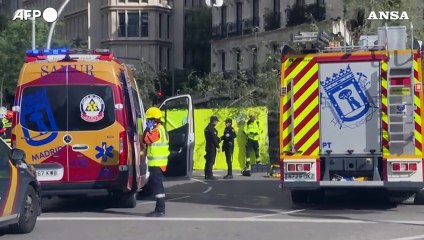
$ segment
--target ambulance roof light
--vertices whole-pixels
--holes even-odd
[[[55,55],[60,55],[67,54],[71,51],[68,49],[64,48],[61,48],[57,49],[35,49],[27,50],[26,52],[26,56],[30,57],[33,56],[38,56]]]
[[[112,61],[114,58],[112,54],[109,49],[97,49],[93,50],[89,49],[74,49],[60,48],[55,49],[35,49],[27,50],[26,53],[25,62],[34,62],[38,60],[58,59],[54,56],[60,57],[62,55],[92,55],[93,59],[98,59],[104,61]],[[74,59],[87,59],[89,58],[79,56]],[[50,58],[47,57],[50,56]]]

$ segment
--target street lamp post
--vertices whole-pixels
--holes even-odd
[[[54,29],[59,18],[63,10],[69,2],[71,0],[65,0],[61,6],[58,11],[58,15],[57,20],[53,22],[50,28],[48,37],[47,42],[47,49],[50,49],[51,44],[51,40],[53,33]]]
[[[34,16],[32,19],[32,49],[34,50],[36,46],[35,40],[36,32],[36,21]]]

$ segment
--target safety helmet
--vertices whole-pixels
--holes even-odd
[[[160,120],[161,119],[163,115],[162,116],[162,111],[158,108],[156,107],[153,107],[149,108],[146,112],[146,119],[156,119]]]

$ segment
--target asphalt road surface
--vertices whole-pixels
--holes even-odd
[[[262,174],[256,174],[249,178],[238,176],[232,180],[203,181],[201,176],[186,181],[166,182],[167,192],[167,215],[163,218],[145,218],[145,214],[154,208],[153,198],[140,198],[137,207],[133,209],[114,208],[106,199],[100,196],[70,199],[45,199],[43,203],[43,214],[39,217],[36,227],[32,233],[24,235],[9,234],[4,228],[0,233],[1,239],[20,240],[92,240],[96,239],[109,240],[157,239],[170,240],[215,240],[238,239],[248,240],[285,239],[310,239],[319,240],[340,239],[344,240],[357,239],[411,240],[424,239],[424,206],[416,205],[395,205],[381,204],[373,194],[330,196],[324,204],[299,206],[291,204],[290,194],[279,190],[277,179],[269,178]],[[215,174],[223,176],[223,171]]]

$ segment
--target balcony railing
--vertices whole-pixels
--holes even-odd
[[[248,34],[252,33],[254,28],[259,26],[259,18],[251,18],[247,19],[243,19],[242,21],[231,22],[224,24],[219,24],[212,27],[212,38],[214,39],[218,39],[237,36]]]
[[[281,12],[271,12],[264,15],[264,27],[266,31],[273,30],[277,29],[281,27]]]

